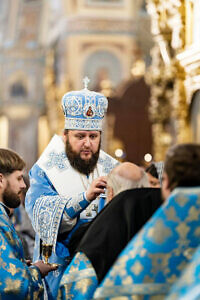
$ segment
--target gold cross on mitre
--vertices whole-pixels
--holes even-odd
[[[88,84],[90,81],[90,79],[86,76],[85,78],[84,76],[83,82],[85,90],[86,89],[88,89]]]

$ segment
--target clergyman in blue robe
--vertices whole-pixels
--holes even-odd
[[[50,142],[36,163],[30,171],[30,187],[27,193],[25,206],[31,220],[36,233],[36,240],[34,252],[34,261],[41,257],[41,249],[42,244],[53,245],[53,251],[48,262],[59,264],[58,270],[48,275],[45,279],[48,291],[48,295],[49,299],[56,299],[60,279],[73,254],[69,244],[72,240],[73,235],[75,231],[84,230],[85,226],[96,216],[99,210],[100,195],[104,193],[104,189],[106,185],[105,179],[103,179],[118,162],[110,156],[100,149],[101,134],[103,117],[107,109],[107,100],[102,94],[96,93],[86,88],[80,91],[74,91],[67,93],[63,96],[62,103],[63,109],[65,116],[65,128],[63,136],[55,135]],[[91,189],[93,196],[88,198],[89,190],[91,196]]]
[[[28,299],[28,295],[33,300],[37,295],[37,299],[43,299],[43,294],[44,290],[41,276],[40,272],[38,268],[33,266],[28,267],[25,260],[24,260],[22,243],[17,234],[14,227],[10,222],[9,217],[4,206],[0,202],[0,275],[1,279],[0,290],[0,298],[5,300],[22,299]]]
[[[43,299],[43,295],[44,289],[41,277],[47,275],[50,270],[55,270],[55,267],[50,266],[41,261],[36,262],[28,267],[27,263],[24,258],[24,253],[22,243],[9,217],[11,209],[15,209],[20,205],[22,192],[26,186],[23,177],[23,172],[25,165],[25,163],[18,154],[11,150],[0,148],[0,279],[0,299],[6,300],[36,299]]]

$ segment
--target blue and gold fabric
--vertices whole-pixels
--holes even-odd
[[[94,299],[111,299],[115,297],[122,297],[123,300],[128,299],[141,299],[148,300],[157,299],[162,300],[169,291],[170,287],[178,278],[190,259],[192,254],[196,249],[200,243],[200,232],[199,228],[200,220],[200,188],[176,188],[166,202],[158,209],[149,222],[147,222],[141,231],[136,235],[122,252],[113,266],[97,289],[94,295]]]
[[[104,152],[100,151],[99,159],[93,173],[88,176],[81,174],[73,168],[71,166],[65,154],[65,146],[61,137],[55,135],[39,159],[30,171],[30,187],[26,195],[26,199],[25,203],[26,209],[36,233],[34,255],[34,260],[41,259],[40,246],[40,239],[44,244],[53,245],[53,252],[49,260],[50,263],[58,263],[60,266],[56,271],[49,273],[45,279],[49,287],[49,294],[55,299],[61,277],[68,263],[69,253],[67,245],[74,230],[82,223],[91,221],[96,215],[98,211],[99,199],[90,202],[86,200],[85,195],[86,190],[94,179],[100,176],[106,176],[118,162],[110,156]],[[63,241],[57,241],[58,234],[67,233],[67,238]]]
[[[96,274],[90,262],[83,252],[78,252],[75,256],[63,275],[60,286],[57,300],[64,300],[68,299],[79,300],[92,299],[93,294],[98,284]]]
[[[108,100],[104,95],[87,89],[87,85],[90,79],[86,78],[84,80],[85,88],[79,91],[71,91],[65,94],[62,99],[62,105],[65,117],[65,129],[86,130],[96,130],[101,131],[103,126],[103,119],[108,107]]]
[[[167,300],[199,300],[200,298],[200,286],[199,282],[200,278],[200,247],[198,247],[198,248],[193,256],[191,261],[188,265],[183,272],[183,273],[176,283],[175,282],[171,289],[168,296],[164,299]]]
[[[43,299],[43,294],[44,290],[43,286],[40,272],[38,268],[33,266],[28,267],[24,259],[23,253],[23,249],[22,244],[18,236],[14,227],[10,222],[8,215],[3,205],[0,203],[0,279],[0,299],[6,300],[37,299]]]

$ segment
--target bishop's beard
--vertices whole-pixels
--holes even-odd
[[[91,158],[87,160],[83,160],[80,156],[80,153],[75,153],[77,152],[73,151],[72,147],[69,141],[67,140],[66,142],[65,149],[67,157],[72,167],[78,171],[79,172],[85,175],[89,175],[93,171],[96,166],[99,157],[100,145],[99,143],[99,147],[96,153],[92,153],[92,157]]]

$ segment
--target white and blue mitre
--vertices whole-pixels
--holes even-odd
[[[107,110],[108,104],[108,100],[104,95],[87,89],[87,84],[89,81],[86,77],[84,80],[85,88],[79,91],[71,91],[65,94],[62,99],[62,106],[65,117],[65,129],[82,130],[89,130],[100,131],[102,130],[103,120],[105,114]]]
[[[196,250],[200,243],[200,232],[199,228],[200,220],[200,188],[176,188],[165,203],[160,207],[149,221],[145,225],[141,231],[131,240],[126,248],[122,252],[117,260],[95,292],[94,299],[111,299],[117,296],[126,299],[132,299],[134,296],[145,300],[156,299],[162,300],[168,292],[171,286],[177,279],[191,258],[191,254]]]
[[[78,300],[92,299],[93,294],[98,284],[97,276],[93,267],[91,263],[84,253],[78,252],[75,256],[72,261],[67,268],[64,273],[60,285],[58,295],[58,299],[61,300],[71,299]]]
[[[183,272],[180,278],[174,284],[171,289],[169,295],[164,299],[167,300],[199,300],[200,298],[200,286],[199,282],[200,278],[200,247],[198,247],[198,248],[193,256],[191,261],[187,266]]]

